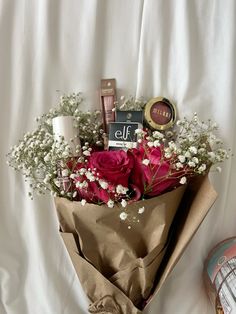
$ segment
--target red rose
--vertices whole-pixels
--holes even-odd
[[[179,179],[176,178],[168,160],[164,159],[162,155],[162,151],[160,147],[152,148],[145,150],[142,146],[138,149],[133,149],[130,153],[134,158],[134,166],[133,170],[131,174],[131,181],[141,192],[143,194],[147,196],[153,197],[165,192],[178,185]],[[147,161],[147,164],[144,162]]]
[[[125,187],[128,187],[128,183],[130,174],[133,166],[133,158],[124,151],[122,150],[118,150],[116,151],[106,151],[96,152],[92,153],[89,159],[88,166],[91,170],[96,169],[96,173],[99,173],[99,178],[106,180],[110,184],[116,186],[120,184]]]

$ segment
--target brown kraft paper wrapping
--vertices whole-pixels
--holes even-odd
[[[83,206],[78,202],[72,202],[62,198],[56,198],[55,202],[64,241],[84,290],[92,303],[89,309],[89,313],[109,313],[132,314],[141,313],[141,309],[151,300],[150,295],[155,295],[178,260],[210,208],[216,199],[216,194],[207,177],[202,177],[193,180],[185,192],[185,187],[181,187],[157,197],[129,205],[129,213],[138,216],[140,222],[130,223],[120,220],[119,215],[122,209],[117,207],[109,208],[105,205],[100,206],[92,204],[87,204]],[[137,213],[139,208],[145,206],[145,211],[141,216]],[[129,224],[132,229],[127,229]]]

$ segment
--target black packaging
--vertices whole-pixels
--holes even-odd
[[[141,124],[143,124],[143,111],[135,111],[129,110],[131,111],[116,111],[116,122],[137,122]]]
[[[114,122],[109,124],[109,140],[108,142],[109,150],[117,150],[122,149],[126,150],[130,148],[136,148],[137,146],[137,135],[135,131],[138,129],[142,128],[142,124],[135,122]]]

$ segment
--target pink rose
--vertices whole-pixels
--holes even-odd
[[[169,161],[163,158],[161,147],[151,148],[145,151],[143,147],[138,148],[140,149],[133,149],[130,153],[134,158],[134,166],[133,170],[131,174],[131,182],[139,189],[141,193],[147,196],[153,197],[163,193],[178,185],[179,179],[176,178],[174,173],[171,168]]]
[[[133,158],[124,151],[122,150],[118,150],[116,151],[106,151],[96,152],[92,153],[89,159],[88,166],[91,170],[96,169],[96,173],[99,173],[99,178],[106,180],[110,184],[116,186],[120,184],[125,187],[128,187],[128,183],[130,174],[133,167]]]

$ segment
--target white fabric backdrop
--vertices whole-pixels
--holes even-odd
[[[181,0],[177,1],[165,0],[50,0],[0,0],[0,113],[1,137],[0,242],[0,291],[1,295],[0,314],[66,314],[87,313],[87,301],[58,232],[58,223],[50,196],[30,201],[27,196],[27,188],[21,176],[5,165],[5,155],[9,149],[23,134],[35,127],[34,117],[46,111],[59,100],[57,90],[64,92],[83,91],[87,100],[87,108],[99,107],[98,90],[101,78],[116,77],[119,95],[130,94],[149,98],[162,95],[174,101],[182,115],[197,111],[202,118],[212,117],[219,123],[225,143],[235,151],[235,64],[236,2],[232,0]],[[219,194],[217,201],[159,294],[144,312],[151,314],[200,314],[214,313],[205,292],[202,280],[203,263],[209,250],[219,241],[236,233],[235,186],[236,180],[235,157],[224,165],[221,175],[212,174],[212,181]]]

